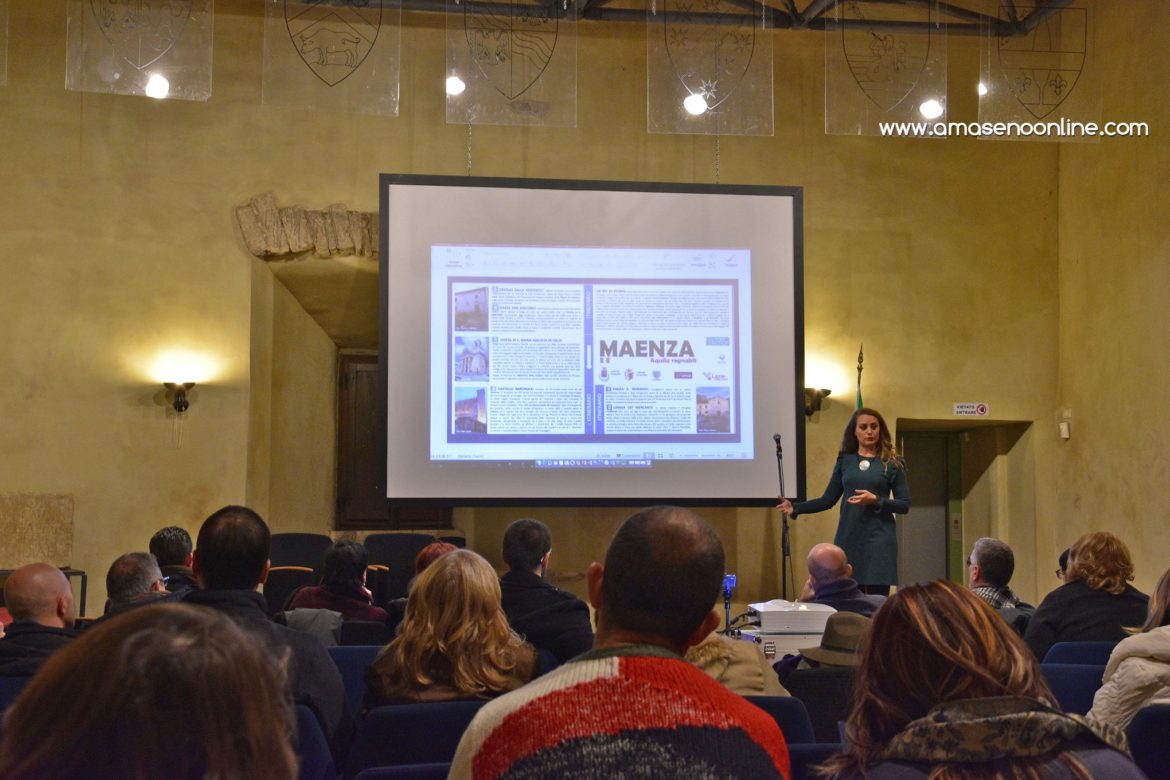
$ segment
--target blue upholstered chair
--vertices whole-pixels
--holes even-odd
[[[332,539],[324,534],[291,532],[272,534],[270,545],[270,560],[272,566],[304,566],[319,572],[322,567],[324,552],[332,543]]]
[[[1058,642],[1051,646],[1041,662],[1045,664],[1083,664],[1103,666],[1107,664],[1111,653],[1118,643],[1117,641],[1081,641],[1079,642]]]
[[[840,743],[828,743],[800,744],[788,743],[791,766],[791,780],[802,780],[813,777],[812,767],[823,762],[836,753],[840,751],[842,747]]]
[[[430,764],[422,764],[369,768],[364,770],[357,775],[356,780],[446,780],[450,769],[451,763],[432,763]]]
[[[0,676],[0,737],[2,734],[3,714],[16,699],[32,677],[30,676]]]
[[[1066,712],[1084,715],[1091,709],[1094,695],[1101,686],[1105,666],[1086,664],[1055,664],[1041,663],[1040,668],[1062,710]]]
[[[327,651],[339,670],[344,686],[347,704],[352,714],[357,715],[361,708],[365,690],[365,670],[375,659],[382,648],[380,645],[327,646]]]
[[[449,762],[453,759],[460,737],[485,701],[475,700],[382,706],[372,709],[360,723],[349,756],[344,774],[345,778],[353,778],[366,768]]]
[[[802,701],[793,697],[775,696],[747,696],[746,699],[772,716],[777,723],[787,743],[810,744],[816,742],[814,731],[808,712]]]
[[[327,739],[317,718],[311,709],[303,705],[296,705],[296,713],[298,736],[296,747],[296,753],[300,761],[299,780],[337,780],[338,772],[334,764]]]
[[[1127,737],[1134,762],[1151,778],[1164,777],[1170,762],[1170,705],[1162,704],[1154,704],[1145,707],[1138,711],[1127,729]]]

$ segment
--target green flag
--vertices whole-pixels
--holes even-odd
[[[863,366],[864,355],[863,342],[859,351],[857,367],[857,379],[856,402],[856,409],[861,409],[863,405],[861,385]]]

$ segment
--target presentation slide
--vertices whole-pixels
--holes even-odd
[[[779,462],[773,437],[778,432],[791,444],[784,465],[788,486],[802,485],[801,344],[797,191],[787,188],[689,191],[678,185],[646,185],[648,190],[607,189],[608,184],[499,181],[383,176],[383,372],[386,387],[387,497],[407,501],[470,503],[642,502],[649,500],[746,505],[775,502]]]

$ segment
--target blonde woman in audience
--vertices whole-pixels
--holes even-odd
[[[1159,580],[1150,599],[1147,618],[1140,628],[1126,630],[1133,635],[1119,643],[1112,653],[1104,673],[1103,684],[1094,697],[1093,706],[1087,716],[1092,720],[1113,725],[1123,729],[1127,727],[1138,710],[1150,703],[1166,703],[1170,698],[1170,599],[1170,569]]]
[[[264,645],[245,633],[230,618],[208,609],[173,604],[148,606],[127,612],[89,630],[47,661],[6,714],[0,746],[0,777],[4,780],[43,780],[47,778],[108,778],[202,780],[210,778],[256,778],[260,780],[288,780],[297,776],[297,760],[289,744],[296,728],[291,705],[285,691],[284,660],[272,658]]]
[[[943,580],[900,588],[877,612],[863,641],[854,705],[846,723],[846,749],[822,766],[823,776],[838,778],[972,780],[979,778],[1060,778],[1130,780],[1145,777],[1126,755],[1124,738],[1116,728],[1093,726],[1080,716],[1066,715],[1049,705],[1054,699],[1030,650],[993,608],[959,584]]]
[[[1079,537],[1070,549],[1065,583],[1046,596],[1030,619],[1024,634],[1024,640],[1041,662],[1053,643],[1073,641],[1119,641],[1127,635],[1123,627],[1139,625],[1146,617],[1148,597],[1127,583],[1134,578],[1134,569],[1128,548],[1120,539],[1108,532],[1090,532]]]
[[[410,592],[399,634],[379,655],[366,674],[366,707],[397,703],[489,698],[519,687],[534,677],[537,665],[536,651],[511,630],[501,607],[501,591],[497,575],[488,562],[470,550],[453,550],[437,558],[417,577]]]

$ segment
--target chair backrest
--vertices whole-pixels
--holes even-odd
[[[356,780],[446,780],[450,771],[451,763],[440,763],[418,764],[395,766],[367,768],[357,775]]]
[[[747,696],[746,699],[772,716],[779,726],[786,742],[793,743],[812,743],[816,741],[813,727],[807,709],[802,701],[794,697],[774,696]]]
[[[818,668],[794,670],[785,680],[785,686],[793,697],[800,699],[806,706],[817,742],[836,743],[840,741],[838,723],[847,718],[852,702],[856,669],[852,667],[835,667],[823,666]]]
[[[347,704],[352,714],[357,715],[361,708],[365,690],[365,671],[373,662],[383,647],[378,645],[328,646],[327,651],[339,670],[343,683]]]
[[[836,753],[841,751],[842,743],[826,743],[804,744],[788,743],[788,747],[791,766],[790,780],[804,780],[818,776],[813,771],[814,766],[823,762]]]
[[[1170,705],[1164,704],[1147,705],[1138,711],[1127,729],[1127,736],[1131,753],[1134,761],[1150,778],[1163,777],[1170,764]]]
[[[297,730],[296,753],[300,763],[299,780],[336,780],[338,773],[333,761],[328,742],[320,723],[312,710],[304,705],[296,705]]]
[[[375,645],[382,646],[388,643],[393,637],[389,626],[385,622],[356,620],[347,620],[342,623],[339,644],[344,645],[355,645],[362,646]]]
[[[322,567],[324,552],[332,543],[332,539],[327,535],[315,533],[288,532],[272,534],[271,538],[269,558],[272,566],[305,566],[318,572]]]
[[[23,690],[31,678],[29,674],[19,676],[0,676],[0,729],[2,729],[4,712],[9,708]],[[2,731],[0,731],[0,736],[2,736]]]
[[[466,548],[466,537],[459,535],[444,535],[438,537],[438,541],[450,543],[457,547],[462,549]]]
[[[369,563],[387,566],[389,570],[387,577],[386,600],[407,596],[407,587],[414,574],[414,561],[419,552],[428,545],[436,541],[433,535],[421,533],[397,532],[369,534],[364,543],[369,554]]]
[[[364,769],[371,767],[450,762],[453,758],[460,738],[484,701],[476,700],[382,706],[372,709],[360,723],[349,756],[345,770],[345,778],[352,778]]]
[[[1077,664],[1055,664],[1041,663],[1040,668],[1062,710],[1066,712],[1084,715],[1091,709],[1094,695],[1101,686],[1105,665]]]
[[[1045,664],[1075,664],[1106,665],[1113,650],[1119,642],[1116,641],[1080,641],[1076,642],[1058,642],[1051,646],[1041,662]]]
[[[263,589],[269,616],[283,610],[290,596],[299,588],[313,584],[315,577],[312,568],[301,566],[271,566],[267,577]]]

